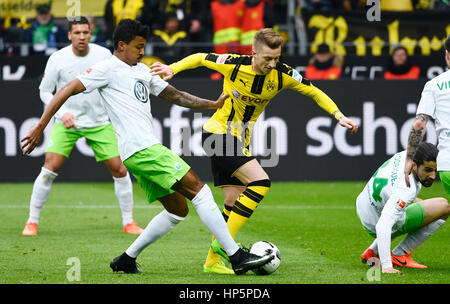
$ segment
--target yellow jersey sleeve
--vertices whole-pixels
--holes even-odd
[[[231,58],[233,58],[233,55],[229,54],[198,53],[197,53],[188,56],[179,61],[174,63],[170,65],[175,75],[180,72],[185,70],[192,69],[200,67],[205,67],[216,71],[220,73],[225,76],[233,70],[235,64],[229,64]]]
[[[343,116],[342,112],[340,111],[338,107],[334,102],[328,95],[318,88],[313,85],[308,79],[302,77],[297,71],[293,70],[292,75],[284,74],[283,77],[283,81],[286,85],[285,88],[293,90],[298,92],[313,99],[320,107],[328,113],[333,116],[338,120]]]

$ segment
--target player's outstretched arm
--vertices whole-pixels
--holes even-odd
[[[151,72],[152,75],[161,75],[164,80],[168,80],[172,78],[176,74],[182,71],[186,70],[193,69],[203,66],[214,69],[217,64],[210,61],[204,59],[209,54],[205,53],[195,53],[184,58],[174,63],[169,66],[158,62],[153,63],[150,67],[152,71]],[[223,67],[225,65],[218,65]]]
[[[414,122],[408,138],[407,157],[405,163],[404,173],[405,177],[405,182],[408,187],[410,187],[409,176],[411,172],[413,164],[413,158],[418,146],[422,142],[425,135],[426,130],[426,126],[429,120],[430,116],[423,114],[418,114]]]
[[[174,104],[184,107],[198,109],[215,109],[220,108],[223,106],[225,99],[230,96],[227,94],[221,94],[219,98],[215,101],[210,100],[201,98],[190,94],[186,92],[180,91],[169,84],[158,96]]]
[[[397,192],[394,192],[390,197],[383,208],[381,215],[376,225],[376,230],[378,250],[383,274],[384,273],[397,273],[396,271],[392,271],[393,267],[391,255],[391,236],[393,227],[396,222],[404,215],[406,208],[403,208],[406,206],[405,199],[401,199],[407,194],[400,195],[398,191],[402,190],[393,190]],[[404,204],[399,204],[400,201]]]
[[[356,134],[358,130],[357,124],[352,120],[346,117],[339,109],[332,99],[328,95],[318,88],[311,84],[307,85],[300,83],[296,83],[294,87],[297,91],[304,95],[308,96],[313,99],[319,106],[334,117],[338,122],[342,126],[349,129],[351,132],[351,134]]]
[[[52,117],[70,96],[75,95],[85,90],[85,88],[81,82],[81,81],[76,78],[75,79],[66,84],[66,85],[56,92],[54,96],[42,115],[39,122],[35,125],[21,141],[23,143],[22,148],[24,154],[30,154],[38,144],[40,140],[42,133]]]

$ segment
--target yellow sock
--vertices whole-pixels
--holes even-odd
[[[237,233],[246,222],[267,193],[270,187],[270,180],[260,180],[248,184],[246,189],[240,196],[235,203],[233,207],[226,206],[222,213],[227,223],[227,226],[231,235],[234,239]],[[220,261],[220,255],[213,252],[213,251],[210,247],[204,266],[208,268]],[[211,241],[215,240],[214,235]]]
[[[209,250],[204,266],[208,268],[219,262],[221,257],[219,254],[214,253],[214,252],[210,247]],[[232,209],[232,207],[225,205],[222,214],[226,222],[227,222],[230,213]],[[215,239],[214,235],[212,237],[212,242],[211,240],[212,243]]]
[[[228,219],[227,224],[229,230],[232,237],[235,238],[237,233],[247,221],[259,204],[264,197],[267,193],[270,187],[270,180],[260,180],[249,184],[244,192],[240,196],[235,203],[231,212]]]

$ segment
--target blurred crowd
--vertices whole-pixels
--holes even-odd
[[[380,0],[380,7],[381,11],[391,11],[404,12],[422,10],[442,10],[450,12],[450,8],[447,4],[449,0]],[[359,9],[366,9],[368,5],[372,6],[375,1],[359,0],[303,0],[307,9],[327,11],[330,10],[343,9],[349,11]]]
[[[87,16],[91,23],[92,42],[112,48],[112,33],[119,22],[125,18],[137,19],[151,28],[150,42],[146,50],[147,55],[182,57],[193,52],[204,51],[208,52],[250,54],[253,36],[259,28],[270,27],[278,31],[281,24],[288,22],[287,8],[290,3],[295,5],[296,12],[303,10],[325,11],[340,10],[350,11],[368,9],[367,0],[106,0],[103,16]],[[36,14],[34,18],[0,18],[0,54],[10,56],[49,55],[69,43],[67,36],[67,18],[54,18],[50,4],[41,4],[36,7]],[[323,44],[311,58],[307,72],[311,78],[337,79],[342,72],[343,59],[331,52],[329,46]],[[450,11],[449,0],[380,0],[380,10],[403,12],[422,10]],[[390,77],[405,69],[398,68],[391,59],[388,66],[392,71]],[[405,63],[411,64],[405,58]],[[287,34],[281,31],[282,36]]]
[[[127,18],[136,19],[151,27],[151,35],[148,39],[154,48],[150,51],[156,52],[165,56],[180,56],[193,50],[191,46],[206,47],[211,47],[212,43],[225,44],[229,42],[241,44],[241,36],[245,45],[252,33],[262,27],[275,27],[274,12],[275,7],[285,14],[287,0],[282,1],[266,0],[107,0],[103,16],[89,17],[92,22],[93,36],[93,42],[110,47],[114,29],[121,20]],[[49,4],[37,5],[35,18],[31,19],[22,18],[0,19],[0,53],[11,55],[19,54],[23,56],[38,54],[49,55],[60,47],[68,43],[65,18],[54,18]],[[181,45],[186,47],[177,47]]]

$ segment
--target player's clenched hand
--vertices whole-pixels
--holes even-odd
[[[407,156],[405,163],[404,172],[405,178],[405,182],[408,188],[410,185],[409,176],[412,170],[413,164],[414,163],[413,160],[408,157]]]
[[[217,100],[215,104],[215,107],[213,108],[221,108],[223,105],[225,101],[229,96],[229,94],[226,94],[222,93]]]
[[[64,126],[68,129],[73,127],[73,128],[77,129],[77,126],[75,125],[75,121],[77,118],[77,117],[70,113],[66,113],[62,116],[61,120]]]
[[[345,116],[342,116],[339,120],[339,124],[342,126],[347,128],[350,129],[352,134],[356,134],[358,130],[358,126],[357,125],[354,121],[350,119]]]
[[[170,66],[163,64],[159,62],[155,62],[150,66],[152,75],[161,75],[165,81],[170,80],[174,75],[172,68],[170,68]]]
[[[39,124],[35,126],[29,131],[29,133],[20,141],[23,143],[22,148],[24,154],[30,154],[38,144],[40,140],[43,131],[42,126],[41,128]]]

